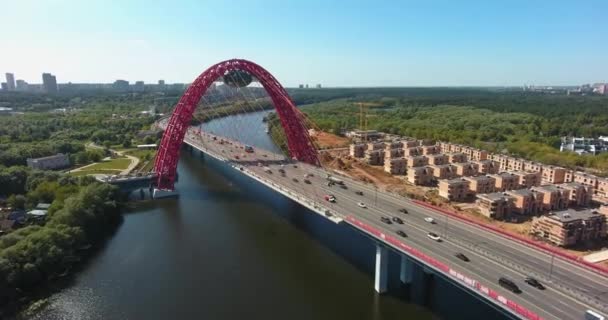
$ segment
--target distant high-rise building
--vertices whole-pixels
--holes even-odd
[[[164,86],[165,85],[165,81],[163,80],[158,80],[158,85],[160,86]]]
[[[6,82],[2,82],[0,85],[0,86],[3,92],[4,91],[8,91],[8,84]]]
[[[307,84],[306,83],[305,88],[309,88],[309,85]]]
[[[26,81],[22,80],[17,80],[16,83],[16,90],[21,91],[28,91],[28,83]]]
[[[305,87],[304,86],[303,84],[299,84],[299,88],[301,89]]]
[[[6,73],[6,80],[8,91],[14,91],[15,89],[15,81],[14,74],[10,73]]]
[[[139,92],[143,92],[145,87],[144,86],[144,81],[136,81],[133,88],[133,91]]]
[[[116,80],[113,84],[113,88],[118,91],[128,91],[129,89],[129,81],[123,80]]]
[[[57,91],[57,84],[56,77],[53,75],[49,73],[43,73],[42,76],[43,84],[43,88],[46,93],[56,93]]]
[[[321,88],[322,87],[321,84],[317,84],[316,87],[317,88]]]

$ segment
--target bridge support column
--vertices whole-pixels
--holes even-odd
[[[430,306],[432,305],[432,301],[434,281],[434,274],[432,270],[425,267],[423,267],[422,288],[422,304],[426,306]]]
[[[403,255],[401,255],[400,274],[400,280],[402,284],[409,284],[412,282],[413,276],[413,272],[414,268],[413,263],[407,256]]]
[[[387,292],[388,278],[388,252],[387,248],[377,243],[376,248],[376,252],[375,275],[374,288],[377,292],[381,294]]]

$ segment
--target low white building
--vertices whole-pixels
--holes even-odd
[[[70,166],[70,161],[68,155],[60,153],[56,154],[56,155],[38,158],[28,158],[27,163],[28,167],[35,169],[44,170],[49,170],[60,169],[65,168]]]

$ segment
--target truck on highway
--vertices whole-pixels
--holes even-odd
[[[585,314],[585,320],[605,320],[606,318],[598,313],[594,311],[590,310],[587,310]]]
[[[245,152],[249,153],[253,153],[254,151],[252,146],[246,145],[244,149],[245,151]]]
[[[339,185],[344,185],[344,182],[340,179],[337,178],[330,175],[328,175],[327,178],[328,181],[331,182],[332,182]]]

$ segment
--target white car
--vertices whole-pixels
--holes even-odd
[[[434,224],[435,222],[435,220],[434,219],[430,217],[427,217],[423,219],[425,220],[425,221],[429,223]]]
[[[362,208],[366,208],[366,205],[362,202],[358,202],[357,205]]]
[[[429,238],[435,241],[440,242],[442,241],[440,236],[432,232],[429,232],[427,235]]]

